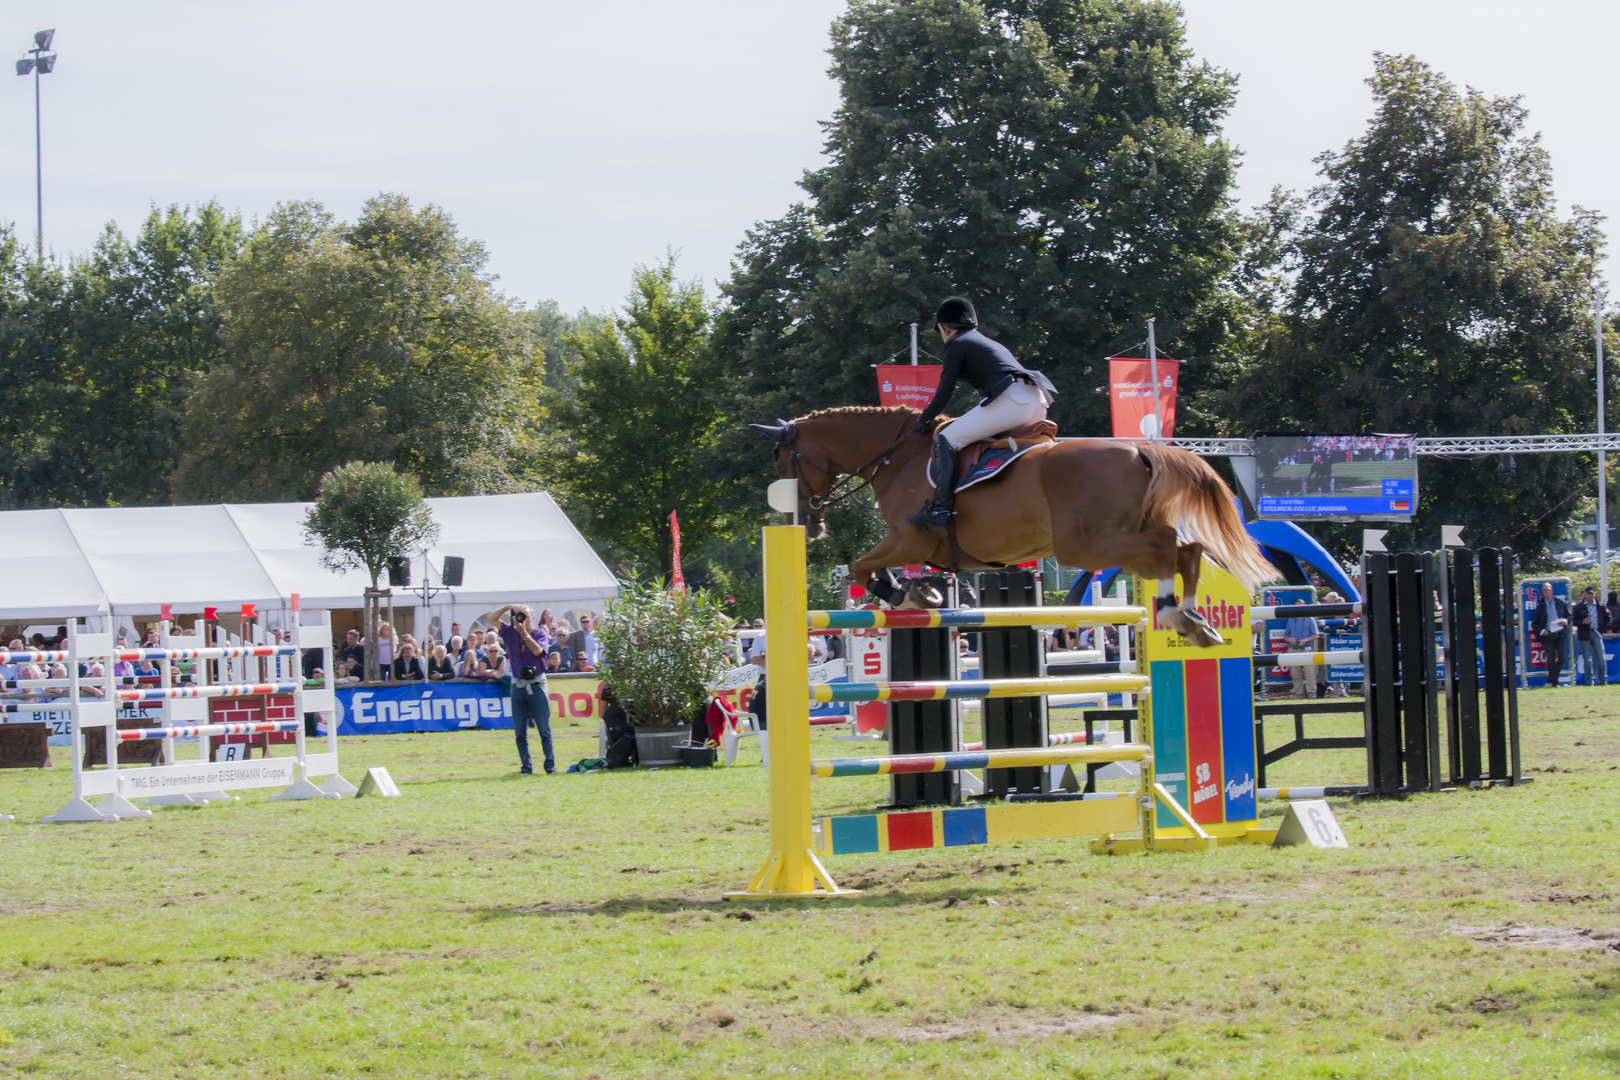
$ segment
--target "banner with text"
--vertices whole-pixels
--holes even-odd
[[[511,729],[513,724],[509,691],[497,683],[442,682],[344,688],[338,688],[339,736],[472,729]],[[547,680],[553,730],[575,723],[594,731],[601,716],[601,681],[589,675],[553,676]]]
[[[1171,438],[1173,430],[1179,361],[1161,357],[1156,361],[1158,386],[1154,386],[1150,360],[1135,358],[1110,358],[1109,363],[1113,437],[1123,439],[1148,439],[1160,437],[1159,422],[1163,425],[1162,437]],[[1154,416],[1154,397],[1156,389],[1159,417]]]
[[[880,365],[876,368],[880,401],[883,406],[908,406],[920,410],[926,407],[937,389],[942,369],[941,365]]]

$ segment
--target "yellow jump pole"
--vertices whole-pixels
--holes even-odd
[[[771,853],[746,890],[724,894],[727,899],[812,898],[853,895],[860,890],[840,890],[812,851],[808,638],[805,529],[795,524],[763,528],[763,550],[766,635],[768,733],[770,755]]]

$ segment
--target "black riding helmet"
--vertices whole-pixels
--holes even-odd
[[[975,328],[978,323],[976,312],[971,302],[964,298],[953,296],[945,299],[940,305],[936,313],[936,322],[943,325],[964,328]]]

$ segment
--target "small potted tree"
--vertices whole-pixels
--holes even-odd
[[[596,632],[601,646],[600,675],[636,729],[638,759],[644,767],[680,764],[675,746],[687,738],[690,720],[707,707],[710,693],[728,664],[725,648],[731,636],[730,622],[721,603],[703,590],[672,592],[659,580],[647,584],[622,586],[619,596],[608,603]]]

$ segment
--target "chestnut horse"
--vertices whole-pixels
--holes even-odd
[[[1001,476],[958,493],[953,531],[921,530],[907,521],[933,493],[926,474],[934,432],[913,433],[917,410],[905,407],[847,407],[822,410],[778,425],[749,425],[774,439],[778,474],[799,481],[801,520],[809,521],[811,539],[824,537],[826,508],[849,493],[855,478],[870,484],[890,533],[851,567],[851,578],[891,604],[896,599],[887,568],[922,563],[949,569],[998,569],[1053,555],[1063,566],[1096,571],[1117,567],[1157,581],[1160,620],[1194,643],[1207,646],[1223,640],[1194,609],[1201,557],[1206,551],[1251,590],[1278,575],[1244,528],[1228,488],[1208,463],[1191,453],[1159,444],[1084,439],[1042,444],[1030,449]],[[1175,574],[1180,573],[1187,593],[1178,604],[1173,595]]]

